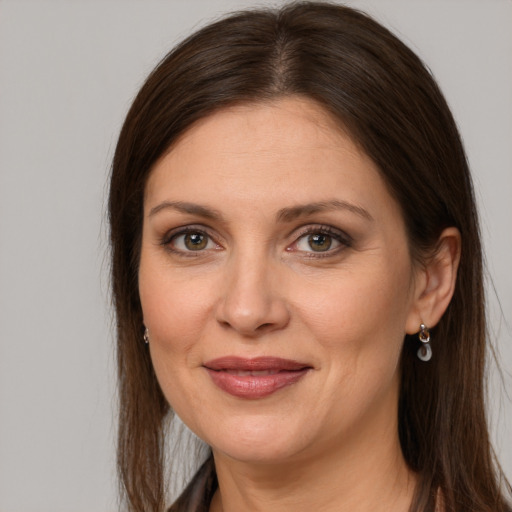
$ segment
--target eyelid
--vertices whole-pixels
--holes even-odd
[[[202,252],[206,252],[206,249],[195,251],[186,251],[172,247],[173,240],[181,236],[191,233],[197,233],[205,235],[211,241],[216,245],[215,249],[222,248],[221,244],[217,241],[216,237],[211,234],[210,229],[202,225],[184,225],[167,231],[163,236],[160,243],[163,246],[169,251],[177,254],[189,256],[197,256]]]
[[[304,253],[311,257],[316,257],[318,258],[331,256],[352,245],[354,239],[344,231],[331,225],[321,224],[308,224],[298,228],[290,236],[294,237],[292,244],[288,245],[286,251],[295,251]],[[191,225],[185,225],[174,228],[168,231],[162,236],[160,244],[173,253],[185,256],[196,256],[213,249],[206,249],[195,251],[188,251],[172,247],[172,241],[178,237],[191,233],[198,233],[203,234],[208,237],[210,241],[216,245],[215,251],[224,247],[217,241],[218,237],[212,234],[209,227],[202,225]],[[333,249],[329,249],[325,251],[305,251],[293,248],[301,238],[314,234],[322,234],[330,236],[338,242],[340,246]]]
[[[300,251],[308,254],[308,257],[327,257],[336,254],[341,250],[352,245],[353,243],[353,238],[341,229],[328,225],[321,224],[313,225],[309,224],[300,228],[294,235],[294,241],[286,250],[292,251],[291,247],[295,245],[305,236],[315,234],[322,234],[330,236],[340,243],[342,247],[338,247],[325,251]]]
[[[353,239],[350,235],[341,229],[327,224],[307,224],[296,229],[293,235],[297,238],[309,234],[321,233],[330,235],[335,237],[344,243],[352,243]]]

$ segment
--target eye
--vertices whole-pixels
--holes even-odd
[[[311,250],[315,252],[324,252],[330,250],[333,246],[339,245],[339,242],[333,239],[330,235],[322,233],[316,233],[301,237],[298,242],[297,249],[306,251]]]
[[[165,243],[165,245],[175,252],[197,252],[210,249],[215,249],[219,247],[211,238],[207,233],[199,230],[187,230],[172,235]]]
[[[335,239],[331,235],[324,233],[314,233],[301,236],[296,243],[296,248],[301,251],[308,252],[325,252],[336,248],[341,245],[339,241]]]
[[[325,256],[336,254],[341,248],[350,246],[351,240],[349,236],[332,228],[327,226],[321,227],[308,227],[296,240],[289,250],[294,251],[299,251],[311,255],[324,253]]]

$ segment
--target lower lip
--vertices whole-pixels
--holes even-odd
[[[295,371],[281,371],[275,374],[267,375],[246,375],[242,376],[222,371],[213,370],[206,368],[209,374],[214,383],[222,390],[236,397],[248,399],[259,399],[270,395],[281,389],[294,384],[304,377],[309,370],[307,368]]]

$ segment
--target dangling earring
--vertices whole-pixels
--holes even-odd
[[[149,344],[149,332],[147,327],[146,326],[143,337],[145,344]]]
[[[417,355],[420,360],[426,362],[430,360],[432,356],[432,349],[430,345],[430,333],[428,328],[424,324],[420,324],[420,330],[418,336],[422,344],[418,350]]]

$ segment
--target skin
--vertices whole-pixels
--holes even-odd
[[[149,328],[151,357],[160,386],[173,409],[195,433],[212,447],[220,486],[212,504],[212,511],[332,511],[408,510],[417,480],[404,463],[398,439],[397,410],[399,387],[399,358],[405,334],[418,332],[420,323],[435,325],[451,299],[458,260],[459,235],[453,227],[443,231],[436,256],[420,267],[411,260],[402,214],[374,163],[364,154],[321,107],[307,99],[292,97],[273,102],[233,107],[211,115],[190,128],[152,170],[146,186],[139,285],[145,325]],[[266,397],[252,400],[235,397],[216,387],[203,365],[208,360],[233,355],[247,358],[273,356],[305,362],[312,368],[301,380]],[[328,248],[320,252],[307,236],[320,234]],[[337,207],[296,210],[296,206],[334,202]],[[190,236],[203,236],[200,250],[190,244]]]

